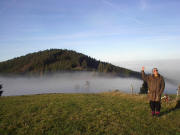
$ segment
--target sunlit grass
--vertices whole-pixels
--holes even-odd
[[[46,135],[46,134],[51,135],[180,135],[180,109],[178,108],[175,109],[176,104],[174,95],[169,103],[162,103],[162,115],[159,117],[152,117],[146,95],[132,95],[119,92],[106,92],[108,93],[90,94],[55,94],[33,95],[25,96],[3,97],[0,98],[0,135],[16,135],[14,134],[23,135],[37,135],[41,134]]]

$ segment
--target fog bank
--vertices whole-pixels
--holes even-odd
[[[32,94],[53,93],[93,93],[109,91],[118,89],[119,90],[126,92],[131,92],[131,88],[133,87],[134,93],[138,93],[143,82],[139,80],[132,78],[123,78],[110,76],[106,76],[92,73],[93,72],[78,72],[74,73],[60,73],[51,75],[47,75],[42,77],[26,77],[22,76],[12,77],[0,77],[1,84],[2,82],[3,84],[3,90],[4,92],[2,96],[26,95]],[[166,83],[166,88],[165,93],[175,93],[176,91],[176,86],[172,85],[173,84]]]
[[[174,84],[178,86],[179,84],[180,86],[180,59],[173,59],[169,60],[147,60],[131,61],[125,61],[117,62],[113,63],[115,64],[122,67],[134,70],[135,71],[136,71],[140,72],[142,68],[142,66],[145,66],[145,72],[147,73],[151,73],[153,68],[155,67],[158,68],[160,74],[174,82]]]

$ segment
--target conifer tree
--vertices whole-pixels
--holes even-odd
[[[87,64],[86,60],[83,60],[82,65],[83,68],[87,68]]]
[[[139,95],[140,94],[147,94],[148,92],[148,85],[146,81],[144,81],[141,88],[140,89]]]

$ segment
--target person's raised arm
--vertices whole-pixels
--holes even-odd
[[[142,71],[142,79],[147,82],[148,78],[149,77],[145,74],[144,69],[145,69],[143,65],[142,69],[141,73]]]

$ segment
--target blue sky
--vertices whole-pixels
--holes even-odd
[[[68,49],[74,50],[83,53],[100,60],[115,63],[119,61],[144,60],[167,59],[180,59],[180,0],[0,0],[0,61],[2,61],[37,51],[53,48]]]

